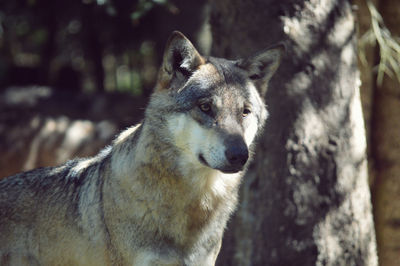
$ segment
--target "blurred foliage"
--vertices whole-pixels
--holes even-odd
[[[167,7],[173,13],[179,12],[178,11],[178,9],[172,4],[166,0],[150,0],[152,1],[146,0],[139,0],[136,10],[131,14],[131,18],[135,21],[139,20],[141,18],[157,5],[163,5]]]
[[[24,0],[0,1],[0,89],[14,85],[30,85],[35,84],[52,86],[73,91],[129,91],[136,95],[147,94],[154,81],[160,56],[161,47],[159,43],[164,44],[167,36],[176,24],[173,20],[183,15],[180,9],[189,5],[182,0]],[[204,1],[198,1],[194,5],[200,6],[204,5]],[[198,20],[190,23],[195,24],[192,28],[198,27]],[[166,25],[163,20],[171,21],[170,25]],[[193,5],[194,1],[187,1]]]
[[[368,45],[374,46],[378,45],[380,58],[378,65],[376,66],[377,78],[377,85],[381,85],[385,74],[400,83],[400,38],[393,36],[387,27],[385,26],[383,18],[371,0],[366,0],[371,19],[371,28],[360,37],[359,42],[359,51],[360,59],[363,64],[367,64],[367,60],[365,54],[365,50]]]

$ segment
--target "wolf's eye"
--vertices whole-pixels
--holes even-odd
[[[248,108],[244,108],[242,115],[244,117],[248,116],[251,112],[252,111]]]
[[[200,110],[201,110],[206,113],[210,112],[211,108],[211,105],[208,103],[203,103],[199,105]]]

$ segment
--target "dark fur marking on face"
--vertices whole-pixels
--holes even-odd
[[[200,100],[203,99],[210,98],[212,94],[213,88],[205,89],[201,88],[199,84],[198,85],[195,81],[191,81],[182,89],[178,92],[177,92],[172,95],[175,99],[177,104],[175,105],[180,108],[179,109],[175,109],[175,111],[182,112],[188,111],[197,106]]]
[[[253,74],[255,75],[251,75],[249,78],[253,80],[256,80],[261,78],[261,76],[257,74]]]
[[[236,65],[236,62],[234,61],[223,59],[221,58],[209,57],[209,62],[216,68],[218,72],[223,78],[225,82],[225,83],[228,87],[233,85],[237,87],[241,87],[243,92],[246,85],[246,78],[241,71]]]

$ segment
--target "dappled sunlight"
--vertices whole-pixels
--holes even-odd
[[[9,87],[5,92],[3,98],[5,103],[11,106],[19,106],[23,105],[27,107],[37,105],[38,101],[44,98],[48,98],[52,93],[51,88],[43,86],[34,86],[30,87]]]
[[[360,96],[360,91],[358,87],[355,89],[355,93],[350,104],[350,115],[349,117],[351,126],[353,130],[349,140],[350,146],[350,150],[353,157],[357,163],[357,161],[366,160],[366,151],[367,145],[366,140],[365,129]]]
[[[44,119],[41,123],[40,129],[31,142],[29,149],[29,155],[22,169],[27,170],[40,166],[46,166],[57,165],[77,156],[90,156],[96,154],[100,148],[108,144],[117,131],[116,126],[109,122],[105,121],[97,123],[86,120],[72,120],[66,117],[61,117],[56,119],[50,118]],[[41,118],[35,117],[34,122]]]

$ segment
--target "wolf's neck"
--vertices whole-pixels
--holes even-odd
[[[159,135],[162,129],[151,130],[144,121],[143,123],[128,129],[121,133],[114,142],[112,150],[111,166],[114,177],[124,182],[131,182],[135,183],[147,180],[146,182],[153,179],[162,178],[166,176],[170,176],[175,179],[178,173],[174,170],[174,165],[176,157],[176,151],[168,143],[165,138]]]
[[[119,203],[104,207],[114,215],[123,216],[133,223],[139,222],[154,232],[158,231],[160,235],[166,235],[173,238],[176,243],[183,246],[187,243],[194,243],[197,234],[218,218],[223,225],[236,204],[237,198],[237,189],[240,178],[239,174],[233,175],[226,175],[216,170],[204,167],[197,172],[190,169],[182,172],[181,168],[187,168],[186,164],[180,165],[183,159],[175,148],[164,137],[160,138],[159,132],[150,132],[145,124],[129,129],[121,134],[114,143],[111,159],[111,175],[106,184],[105,197],[109,197],[107,201]],[[113,222],[121,226],[117,220]]]

